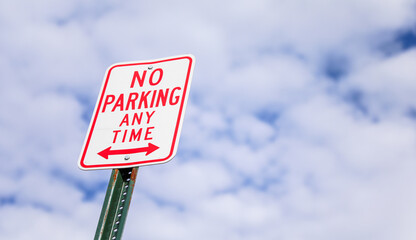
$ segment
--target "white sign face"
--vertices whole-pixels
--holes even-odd
[[[92,118],[79,160],[79,167],[84,170],[135,167],[145,165],[163,163],[169,161],[175,156],[179,139],[193,71],[194,59],[192,54],[162,59],[139,62],[119,63],[112,66],[107,70]]]

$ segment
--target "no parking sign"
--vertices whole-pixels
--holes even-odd
[[[145,165],[163,163],[172,159],[176,153],[193,72],[194,59],[192,55],[179,56],[148,61],[120,63],[115,64],[107,70],[84,143],[79,160],[79,167],[84,170],[135,167]]]

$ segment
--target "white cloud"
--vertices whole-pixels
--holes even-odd
[[[416,90],[416,82],[413,80],[416,73],[414,66],[416,61],[416,50],[409,50],[409,51],[393,56],[387,59],[382,59],[355,73],[350,76],[346,85],[350,88],[360,89],[364,94],[364,98],[373,113],[377,115],[394,114],[402,114],[410,109],[410,107],[414,108],[413,97],[414,93]]]
[[[192,52],[196,57],[195,73],[177,157],[166,165],[141,167],[124,235],[125,239],[385,239],[413,239],[416,234],[413,225],[416,208],[412,186],[416,182],[414,161],[416,140],[414,119],[409,117],[409,111],[414,110],[413,96],[415,92],[415,50],[410,50],[387,55],[378,49],[383,44],[396,38],[394,34],[414,25],[414,1],[242,1],[200,3],[184,1],[173,3],[165,1],[141,2],[52,1],[0,3],[1,56],[0,61],[0,133],[0,156],[3,166],[0,171],[0,213],[8,218],[0,219],[1,239],[33,239],[50,238],[51,234],[60,239],[89,239],[93,236],[110,171],[83,172],[77,169],[76,163],[88,123],[84,119],[90,115],[106,68],[115,62],[156,58]],[[332,59],[327,56],[341,56],[347,65],[341,78],[334,82],[325,73],[325,65]]]

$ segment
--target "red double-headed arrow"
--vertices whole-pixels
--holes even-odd
[[[145,147],[129,149],[111,150],[111,146],[98,153],[98,155],[102,156],[103,158],[108,159],[108,156],[111,155],[131,154],[135,153],[146,152],[146,156],[158,149],[159,149],[159,147],[153,144],[149,143],[147,147]]]

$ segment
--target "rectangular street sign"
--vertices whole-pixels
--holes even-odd
[[[118,63],[111,66],[106,72],[101,89],[79,159],[78,165],[81,169],[86,170],[133,167],[152,164],[164,163],[172,159],[176,153],[191,81],[195,59],[191,54],[167,58],[136,62]]]

